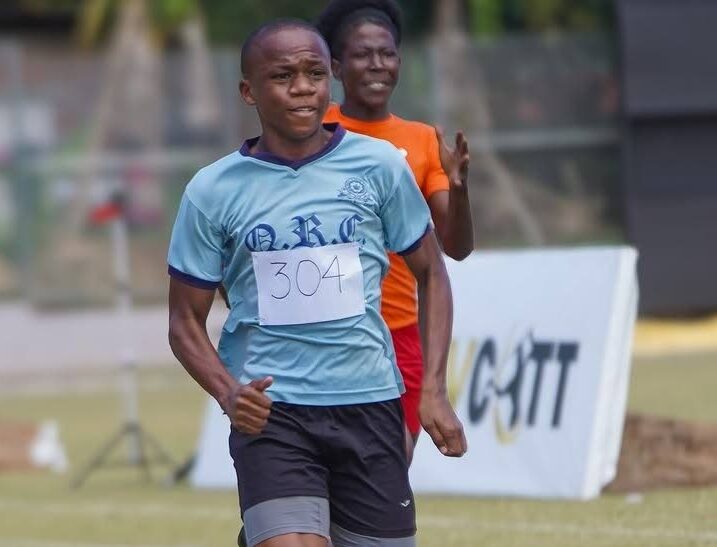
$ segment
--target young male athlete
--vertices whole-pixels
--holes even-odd
[[[445,144],[442,132],[419,122],[404,120],[390,113],[389,101],[398,81],[400,65],[399,47],[402,33],[400,6],[393,0],[332,0],[319,17],[317,25],[330,47],[334,75],[341,81],[345,98],[341,105],[331,104],[324,122],[338,122],[348,130],[389,141],[404,154],[421,191],[429,206],[439,240],[445,253],[456,260],[463,260],[473,249],[473,227],[467,188],[467,180],[469,156],[467,143],[462,133],[457,133],[455,149]],[[382,287],[382,314],[391,331],[398,363],[406,388],[401,398],[408,432],[407,451],[410,463],[421,426],[420,413],[423,360],[418,320],[415,279],[403,258],[393,252],[390,256],[390,268]]]
[[[265,547],[326,546],[329,537],[334,546],[415,546],[415,510],[407,473],[400,396],[403,387],[387,329],[379,311],[381,279],[388,266],[385,248],[401,253],[417,280],[423,317],[426,362],[422,421],[441,453],[459,457],[467,450],[462,428],[446,397],[445,370],[452,315],[450,288],[437,241],[431,228],[429,211],[401,154],[387,142],[347,132],[339,126],[321,123],[329,101],[330,58],[326,44],[314,28],[300,21],[282,21],[266,24],[248,38],[242,51],[241,98],[256,107],[262,126],[262,136],[247,141],[240,150],[200,170],[186,188],[172,234],[169,251],[170,295],[169,338],[174,353],[196,381],[217,400],[231,420],[230,449],[237,471],[241,508],[249,545]],[[219,283],[225,286],[232,306],[216,352],[207,336],[206,319]]]

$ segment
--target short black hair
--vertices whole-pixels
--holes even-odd
[[[371,23],[384,27],[392,34],[398,47],[401,42],[403,27],[401,8],[395,0],[331,0],[317,19],[317,28],[328,44],[332,57],[339,60],[343,52],[344,40],[347,30],[356,24]]]
[[[264,36],[275,33],[280,30],[297,28],[307,30],[316,34],[323,40],[323,35],[319,32],[315,26],[304,20],[295,18],[277,18],[263,24],[250,33],[244,41],[242,46],[241,53],[240,68],[243,76],[246,77],[249,71],[251,54],[256,45]]]

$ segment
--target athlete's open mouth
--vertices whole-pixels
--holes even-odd
[[[390,84],[387,82],[370,82],[365,85],[369,88],[374,91],[382,91],[390,88]]]

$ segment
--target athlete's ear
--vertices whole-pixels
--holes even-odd
[[[335,58],[331,58],[331,67],[332,73],[335,78],[340,81],[341,79],[341,64],[339,60]]]
[[[242,99],[245,103],[251,106],[256,106],[256,101],[253,96],[250,83],[247,79],[242,79],[239,84],[239,92]]]

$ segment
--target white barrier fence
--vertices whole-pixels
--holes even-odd
[[[449,364],[451,396],[466,430],[470,450],[461,460],[442,457],[425,433],[421,435],[411,470],[411,479],[415,492],[478,495],[505,495],[586,499],[598,496],[601,488],[615,476],[627,398],[632,337],[637,308],[636,251],[622,247],[589,248],[475,253],[462,263],[447,261],[454,295],[454,337]],[[227,446],[228,422],[214,401],[209,401],[191,482],[201,488],[235,488],[236,481]]]

